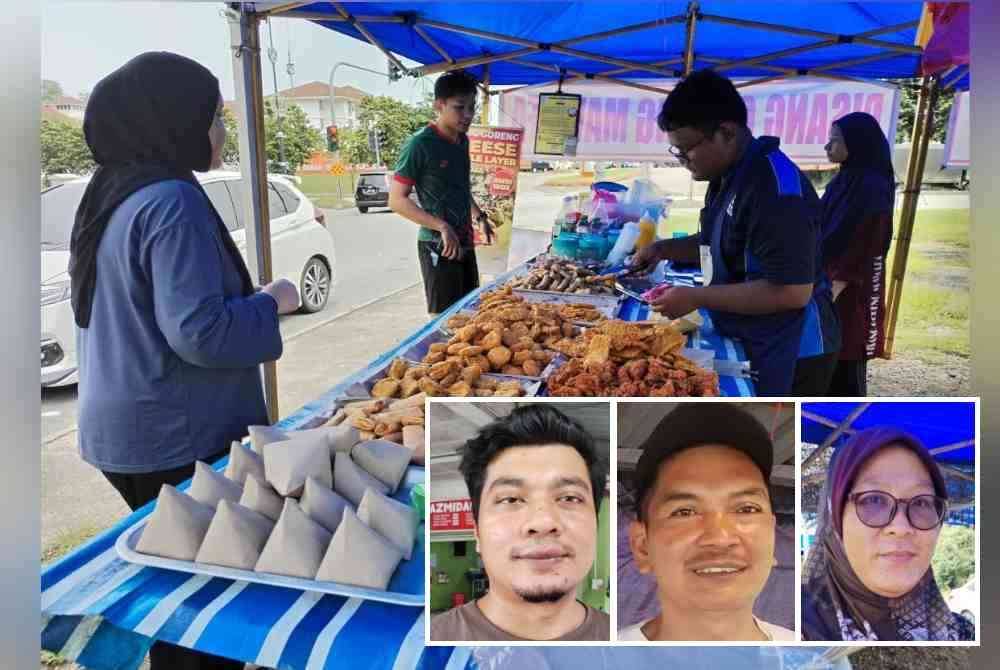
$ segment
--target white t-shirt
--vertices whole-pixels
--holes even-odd
[[[772,624],[763,621],[754,616],[754,620],[759,628],[767,637],[769,641],[796,641],[796,635],[794,631]],[[642,627],[653,620],[651,618],[618,631],[618,640],[632,642],[647,642],[649,641],[642,631]]]

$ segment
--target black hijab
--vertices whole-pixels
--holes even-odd
[[[890,145],[876,119],[868,113],[854,112],[835,121],[844,138],[848,154],[837,175],[826,188],[822,201],[823,219],[822,225],[824,266],[838,258],[848,249],[856,234],[856,227],[872,214],[887,213],[891,218],[894,206],[895,182]],[[891,223],[888,234],[883,241],[883,254],[888,252],[892,236]]]
[[[184,180],[205,193],[192,172],[210,170],[212,154],[209,132],[215,116],[220,95],[219,82],[211,72],[193,60],[167,52],[149,52],[136,57],[98,83],[88,101],[84,119],[84,135],[98,167],[87,187],[77,211],[71,237],[69,271],[71,282],[71,301],[77,326],[85,329],[89,324],[97,274],[97,253],[101,239],[112,214],[125,199],[145,186],[165,180]],[[205,201],[216,220],[222,240],[242,277],[245,296],[253,292],[253,286],[244,262],[225,225],[206,195]]]

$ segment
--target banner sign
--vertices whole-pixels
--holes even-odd
[[[581,94],[541,93],[538,97],[534,153],[538,155],[575,155],[578,143],[579,115],[582,102]]]
[[[495,275],[505,271],[512,230],[514,208],[524,133],[523,129],[473,125],[468,132],[471,172],[472,195],[477,204],[487,215],[490,225],[488,230],[474,221],[475,244],[480,247],[478,254],[478,265],[482,273]]]
[[[969,91],[956,93],[950,115],[945,150],[944,163],[945,167],[965,169],[969,167],[971,162],[970,143],[970,117],[969,113],[970,103]]]
[[[879,83],[861,83],[802,78],[797,80],[772,82],[739,89],[748,107],[748,124],[755,136],[770,135],[779,137],[783,151],[799,164],[819,164],[828,162],[823,146],[828,142],[830,123],[853,111],[863,111],[873,115],[879,122],[887,137],[894,138],[900,97],[895,87]],[[576,157],[581,160],[652,161],[669,162],[667,135],[659,130],[656,120],[666,96],[614,84],[590,81],[563,83],[562,89],[582,96]],[[518,88],[501,94],[501,118],[527,129],[538,128],[539,93],[547,87],[535,86]],[[522,145],[522,154],[526,159],[545,158],[529,143]],[[644,80],[644,84],[668,90],[674,85],[674,80]]]
[[[473,530],[474,526],[471,499],[454,499],[434,501],[430,502],[430,525],[431,531],[452,531]]]

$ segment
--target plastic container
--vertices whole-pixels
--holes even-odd
[[[599,235],[591,234],[583,237],[579,240],[577,255],[577,260],[603,260],[605,256],[605,245],[604,238]]]
[[[411,505],[415,510],[421,522],[424,518],[425,512],[425,491],[423,483],[418,483],[413,486],[410,493],[410,499]]]
[[[612,265],[616,265],[624,261],[626,256],[632,252],[639,236],[639,228],[637,223],[630,222],[625,224],[612,249],[607,258],[608,263]]]
[[[604,237],[606,249],[604,255],[605,259],[609,256],[611,251],[614,247],[621,233],[621,228],[610,228],[605,233]]]
[[[562,232],[553,242],[552,247],[552,252],[557,256],[569,259],[576,259],[579,248],[580,236],[575,233]]]
[[[636,251],[642,249],[654,242],[656,239],[656,220],[647,210],[643,215],[638,223],[639,231],[639,236],[635,244]]]

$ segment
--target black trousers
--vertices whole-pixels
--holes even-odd
[[[796,397],[827,396],[838,358],[838,352],[799,359],[796,364],[791,395]]]
[[[439,254],[438,242],[418,241],[418,256],[424,285],[427,311],[432,314],[437,314],[446,310],[467,294],[479,287],[479,275],[477,261],[474,249],[465,250],[463,257],[457,260],[450,260]]]
[[[828,393],[829,396],[840,397],[867,397],[867,360],[838,360]]]
[[[106,479],[113,485],[133,511],[156,498],[164,484],[175,486],[192,477],[194,472],[194,463],[166,471],[136,474],[126,474],[101,471]],[[153,644],[149,652],[151,670],[243,670],[244,663],[200,652],[159,641]],[[228,452],[222,451],[205,460],[213,463]]]

